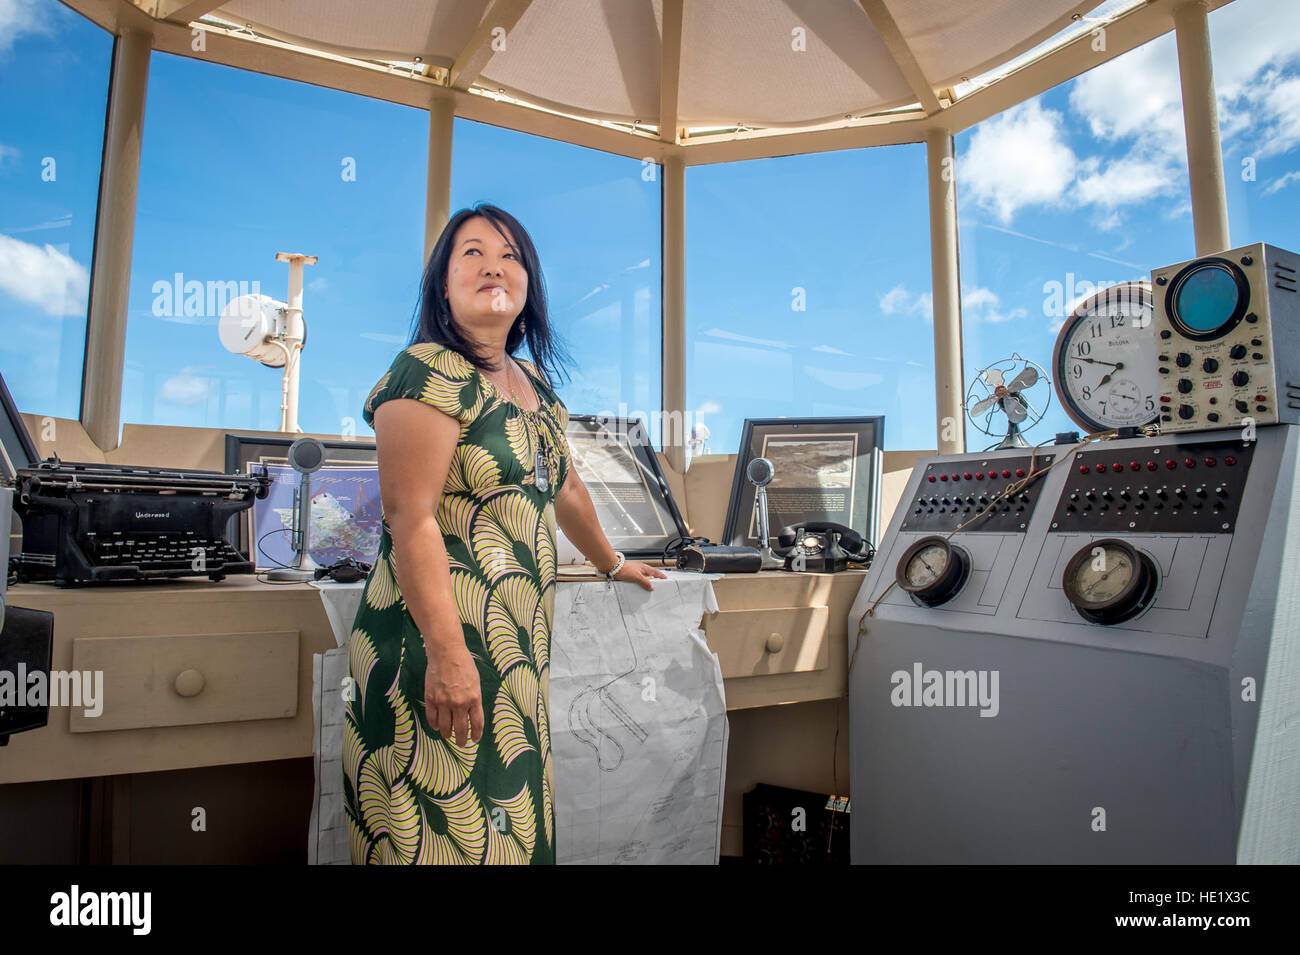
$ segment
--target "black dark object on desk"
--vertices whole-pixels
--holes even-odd
[[[687,544],[680,548],[676,559],[678,569],[708,573],[756,573],[761,569],[762,561],[760,552],[754,547],[713,544],[705,542]]]
[[[21,581],[52,581],[60,585],[197,576],[218,580],[229,574],[254,572],[253,564],[231,544],[225,533],[231,516],[252,506],[255,499],[267,497],[271,480],[265,469],[249,474],[226,474],[211,471],[61,462],[56,455],[33,467],[17,468],[14,507],[23,522],[23,551],[11,560]]]

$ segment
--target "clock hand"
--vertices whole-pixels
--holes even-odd
[[[1110,365],[1115,368],[1121,368],[1123,363],[1116,363],[1080,356],[1075,356],[1075,360],[1091,363]]]

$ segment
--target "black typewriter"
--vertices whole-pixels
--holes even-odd
[[[207,471],[62,462],[56,455],[34,466],[16,469],[14,509],[22,518],[23,550],[9,562],[20,581],[52,581],[64,586],[84,583],[200,576],[219,581],[229,574],[254,573],[254,564],[227,539],[230,518],[268,495],[271,480],[264,467],[244,475]]]

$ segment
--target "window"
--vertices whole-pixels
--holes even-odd
[[[737,453],[745,418],[884,415],[886,448],[933,448],[935,402],[925,150],[920,144],[687,167],[686,185],[687,406],[694,419],[709,428],[707,452]]]
[[[1300,5],[1282,0],[1237,0],[1209,14],[1212,54],[1224,156],[1231,242],[1235,247],[1261,241],[1300,253],[1300,104]]]
[[[298,421],[304,431],[331,434],[368,432],[360,414],[366,395],[407,340],[422,270],[428,116],[425,111],[157,52],[152,57],[145,120],[132,272],[122,409],[123,421],[149,424],[278,430],[280,418],[282,372],[223,349],[216,328],[222,307],[238,294],[259,293],[286,300],[289,265],[275,261],[276,252],[314,254],[319,263],[304,267],[303,308],[308,331],[301,361]]]
[[[1193,257],[1194,245],[1176,50],[1170,33],[965,131],[956,137],[964,344],[964,388],[969,389],[980,368],[1017,354],[1038,363],[1049,377],[1057,334],[1076,304],[1103,286],[1148,279],[1152,268]],[[1050,404],[1041,423],[1024,434],[1030,445],[1052,439],[1057,432],[1080,429],[1063,411],[1054,389],[1043,385],[1025,395],[1040,413],[1050,390]],[[1008,427],[1005,416],[995,413],[986,426],[994,436],[983,435],[967,418],[967,449],[978,450],[997,444]]]
[[[662,396],[661,333],[661,177],[658,165],[466,120],[456,119],[453,142],[451,211],[487,202],[509,211],[528,231],[536,245],[547,288],[551,325],[573,359],[569,382],[556,382],[558,393],[571,413],[642,417],[656,446],[661,442],[659,425]]]
[[[73,419],[79,416],[90,276],[113,37],[54,0],[34,0],[19,4],[5,4],[0,13],[0,173],[0,361],[0,369],[20,411]]]

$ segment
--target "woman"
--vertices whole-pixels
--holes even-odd
[[[424,270],[418,331],[370,393],[362,415],[376,433],[383,515],[380,547],[354,622],[348,657],[353,690],[346,707],[343,752],[346,806],[352,863],[555,863],[553,785],[548,718],[549,655],[555,580],[555,523],[605,576],[653,589],[650,579],[667,575],[613,551],[599,525],[589,494],[571,465],[564,433],[569,413],[550,386],[555,355],[538,257],[527,231],[508,213],[486,204],[458,212],[443,231]],[[511,357],[525,340],[546,376],[534,364]]]

